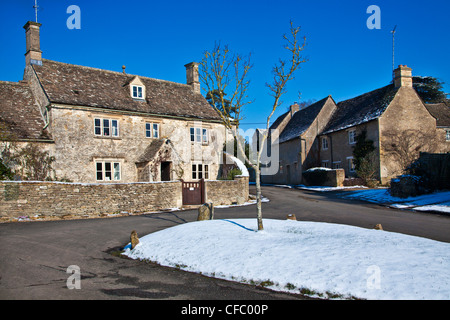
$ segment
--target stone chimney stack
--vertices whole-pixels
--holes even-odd
[[[187,84],[191,86],[192,86],[194,92],[201,94],[200,90],[199,73],[198,69],[199,63],[193,62],[190,63],[185,65],[186,70],[186,74]]]
[[[33,21],[28,21],[23,28],[26,30],[26,54],[25,52],[26,65],[32,64],[36,64],[41,65],[42,63],[42,52],[40,49],[40,30],[41,24]]]
[[[413,70],[405,65],[399,65],[399,67],[398,68],[394,70],[394,80],[395,88],[406,87],[413,87],[412,71]]]
[[[299,106],[296,101],[294,104],[290,106],[290,114],[291,118],[292,118],[295,112],[299,111]]]

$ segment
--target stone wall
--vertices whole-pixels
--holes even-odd
[[[102,183],[104,184],[23,181],[19,182],[7,181],[0,181],[0,222],[24,216],[32,218],[36,216],[54,218],[72,217],[76,218],[87,217],[99,217],[110,214],[127,213],[134,214],[150,212],[174,208],[179,208],[183,206],[181,181],[140,183]],[[212,180],[205,181],[205,202],[212,202],[217,205],[241,204],[249,200],[249,177],[238,176],[233,180],[226,180],[222,181]]]
[[[181,182],[150,183],[110,184],[86,184],[51,182],[0,182],[0,217],[7,218],[16,218],[22,216],[45,216],[60,217],[69,215],[74,216],[95,216],[105,214],[117,213],[123,211],[130,213],[143,213],[182,206]]]
[[[248,200],[249,196],[249,177],[243,176],[236,176],[234,180],[205,180],[205,196],[206,202],[212,202],[214,206],[221,205],[242,204]]]

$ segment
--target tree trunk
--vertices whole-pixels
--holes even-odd
[[[264,230],[263,225],[262,217],[261,198],[261,186],[260,173],[260,169],[258,165],[256,167],[255,165],[256,183],[256,188],[257,208],[257,214],[258,230]]]

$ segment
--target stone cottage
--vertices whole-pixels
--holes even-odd
[[[185,64],[187,83],[183,84],[128,74],[123,66],[122,73],[42,59],[39,35],[41,23],[28,22],[24,27],[26,34],[26,66],[23,80],[18,83],[0,82],[0,120],[5,132],[14,136],[14,140],[22,144],[38,143],[56,159],[52,166],[57,177],[76,182],[126,182],[213,179],[217,179],[223,145],[228,135],[217,114],[200,93],[197,63]]]
[[[428,105],[424,104],[413,87],[412,78],[412,69],[401,65],[396,69],[393,83],[382,88],[336,104],[331,96],[301,110],[296,106],[291,106],[291,110],[278,118],[270,128],[279,130],[278,142],[279,152],[279,172],[275,175],[262,177],[262,182],[269,183],[298,184],[302,182],[302,172],[312,167],[323,167],[337,169],[344,169],[347,177],[356,176],[353,152],[357,136],[365,131],[367,140],[371,140],[375,149],[374,160],[378,178],[383,184],[402,172],[408,157],[412,159],[421,151],[445,153],[450,151],[450,109],[446,104]]]

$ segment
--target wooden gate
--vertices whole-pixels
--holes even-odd
[[[204,181],[202,178],[201,180],[194,182],[186,182],[182,180],[182,191],[183,205],[196,205],[203,204],[204,202]]]

